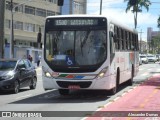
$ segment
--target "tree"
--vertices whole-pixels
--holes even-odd
[[[157,26],[160,30],[160,15],[157,21],[158,25]]]
[[[148,12],[149,8],[149,5],[151,5],[151,2],[148,0],[124,0],[124,2],[128,2],[127,5],[126,12],[127,12],[132,8],[134,9],[132,11],[134,15],[134,20],[135,30],[137,27],[137,20],[138,12],[142,12],[142,7],[145,7]]]
[[[151,41],[152,52],[155,53],[159,54],[160,52],[160,34],[158,34],[158,35],[153,37]]]

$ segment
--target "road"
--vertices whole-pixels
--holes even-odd
[[[17,94],[5,93],[0,93],[0,111],[62,111],[57,113],[52,113],[58,116],[64,116],[64,117],[55,117],[53,118],[49,117],[45,118],[41,118],[42,119],[47,120],[76,120],[80,120],[82,119],[93,111],[95,111],[108,103],[124,93],[129,91],[130,89],[134,89],[135,87],[149,78],[153,75],[160,74],[160,64],[156,63],[151,63],[149,64],[144,64],[140,66],[138,75],[134,78],[134,82],[133,86],[126,86],[126,84],[121,85],[117,94],[113,95],[110,95],[103,91],[74,91],[68,96],[60,96],[57,90],[44,91],[43,88],[42,83],[41,68],[37,69],[38,80],[37,87],[35,90],[29,90],[29,88],[25,88],[20,91],[21,92]],[[68,113],[69,113],[69,117],[65,117],[65,112],[65,111],[69,111]],[[87,111],[85,112],[70,112],[70,111]],[[77,114],[81,114],[84,116],[77,116]],[[10,119],[14,120],[18,120],[15,118],[10,118]],[[35,118],[29,118],[29,120],[35,119]],[[6,120],[6,118],[2,118],[2,120]],[[41,119],[37,117],[37,120]]]

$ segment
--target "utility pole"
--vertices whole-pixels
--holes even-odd
[[[142,30],[142,28],[140,33],[139,31],[140,35],[140,54],[142,51],[142,32],[143,34]]]
[[[10,24],[11,22],[10,26],[11,24],[10,29],[11,29],[10,34],[10,58],[14,58],[14,41],[13,43],[14,39],[14,31],[13,18],[13,0],[11,0],[11,7],[10,5],[11,9],[11,20]]]
[[[0,58],[4,58],[4,22],[5,16],[4,18],[5,10],[5,0],[0,0]]]
[[[102,0],[100,0],[100,16],[102,13]]]

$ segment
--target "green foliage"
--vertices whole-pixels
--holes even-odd
[[[158,25],[157,26],[160,30],[160,15],[157,21]]]
[[[156,54],[159,54],[160,52],[160,34],[158,34],[158,35],[152,38],[151,43],[152,52]]]
[[[132,11],[134,15],[134,19],[135,29],[137,28],[137,20],[138,12],[142,12],[142,7],[146,8],[147,12],[149,9],[149,5],[151,5],[151,4],[150,0],[124,0],[124,2],[128,2],[127,5],[126,11],[127,13],[130,9],[131,11],[131,8],[133,8]]]

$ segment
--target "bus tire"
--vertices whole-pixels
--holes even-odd
[[[60,95],[68,95],[69,93],[69,89],[58,89]]]
[[[133,85],[133,81],[134,73],[134,67],[132,66],[131,78],[128,80],[128,85],[131,86]]]
[[[116,83],[115,87],[111,89],[110,93],[113,95],[116,94],[118,89],[120,76],[120,71],[121,70],[117,69],[116,79]]]

